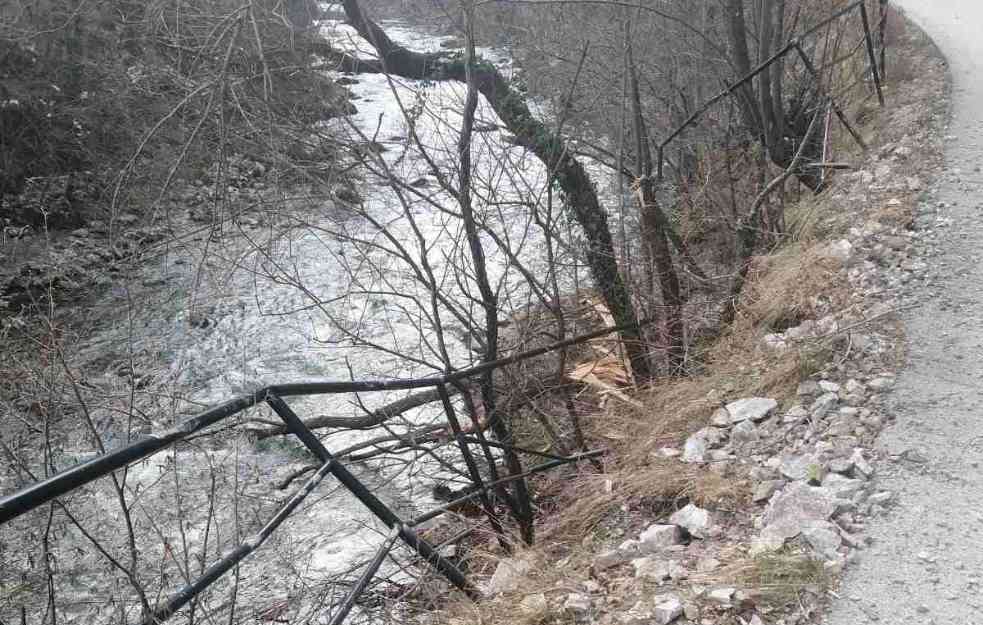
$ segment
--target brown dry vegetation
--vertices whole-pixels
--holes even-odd
[[[846,176],[823,195],[804,197],[787,207],[791,239],[757,259],[734,326],[703,352],[703,372],[683,379],[662,381],[630,394],[636,406],[610,397],[584,421],[589,439],[608,447],[603,474],[586,467],[541,479],[536,485],[539,499],[549,501],[536,548],[516,556],[533,564],[518,590],[474,604],[462,601],[450,604],[435,616],[440,623],[561,623],[570,617],[548,613],[523,599],[542,592],[550,599],[581,591],[581,582],[592,578],[592,557],[691,501],[723,513],[738,524],[752,513],[748,476],[661,458],[657,450],[667,446],[679,448],[689,434],[707,425],[713,411],[731,398],[760,395],[783,401],[793,397],[799,381],[850,356],[849,346],[839,334],[794,345],[783,352],[764,348],[762,336],[814,316],[818,301],[825,302],[831,310],[845,310],[858,303],[837,263],[821,252],[850,226],[872,221],[899,228],[909,223],[918,192],[895,195],[892,203],[879,196],[857,207],[844,198],[864,191],[856,176]],[[898,45],[889,60],[907,59],[903,71],[892,72],[887,86],[888,108],[882,112],[869,102],[854,108],[852,116],[863,118],[862,132],[874,148],[900,139],[907,128],[898,125],[899,118],[930,124],[944,80],[937,51],[921,32],[902,33],[893,17],[894,39]],[[832,582],[820,563],[792,550],[751,558],[743,545],[735,545],[717,556],[725,565],[709,575],[690,577],[691,583],[725,583],[747,589],[762,603],[780,607],[794,601],[803,587],[821,595]],[[905,173],[924,175],[937,164],[938,155],[930,152],[905,164]],[[838,157],[862,168],[865,156],[839,137]],[[500,554],[487,553],[476,557],[476,572],[490,574]],[[900,338],[901,327],[892,316],[870,320]],[[618,588],[607,588],[608,596],[617,596]],[[638,590],[621,589],[627,597]]]

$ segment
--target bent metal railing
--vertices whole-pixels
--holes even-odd
[[[508,550],[501,521],[496,515],[490,494],[501,495],[514,511],[515,503],[500,487],[556,467],[600,456],[600,450],[562,456],[517,447],[507,442],[490,440],[483,435],[481,427],[475,427],[473,436],[466,435],[456,415],[447,387],[455,387],[480,374],[623,330],[614,326],[467,369],[425,378],[342,382],[333,381],[271,385],[207,410],[167,430],[149,435],[138,441],[75,466],[0,499],[0,526],[62,496],[155,454],[249,408],[265,403],[280,417],[288,431],[299,439],[321,464],[304,485],[255,533],[153,609],[142,621],[147,625],[165,622],[262,545],[330,473],[389,529],[390,533],[330,619],[330,625],[342,624],[399,539],[470,598],[480,598],[480,593],[457,566],[417,533],[415,528],[477,498],[502,544]],[[286,397],[420,389],[435,388],[472,483],[467,493],[442,506],[411,519],[402,519],[359,480],[322,443],[285,401]],[[491,466],[492,480],[485,482],[469,446],[477,444],[484,448],[486,458],[491,458],[492,448],[542,457],[545,462],[500,478]]]
[[[885,106],[882,84],[886,53],[885,32],[888,16],[889,0],[878,0],[879,20],[877,24],[877,42],[880,46],[880,65],[875,50],[875,38],[872,32],[867,6],[868,0],[856,0],[789,40],[783,47],[761,62],[749,72],[706,101],[656,146],[657,156],[657,180],[663,180],[666,148],[705,115],[716,104],[756,78],[760,74],[793,52],[799,57],[820,91],[825,91],[818,71],[802,46],[803,41],[835,21],[855,11],[859,13],[864,34],[863,43],[868,59],[871,74],[880,106]],[[824,98],[830,105],[840,121],[863,151],[867,151],[867,145],[829,93]]]

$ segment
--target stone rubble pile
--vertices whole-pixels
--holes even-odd
[[[936,250],[936,233],[950,226],[945,203],[934,200],[919,176],[936,163],[918,162],[926,147],[936,145],[932,124],[925,124],[877,151],[865,170],[843,175],[829,192],[843,214],[830,217],[830,231],[842,232],[822,248],[823,261],[836,267],[837,277],[851,292],[849,304],[815,301],[816,317],[762,338],[767,349],[786,350],[811,342],[839,339],[841,359],[802,382],[793,398],[737,397],[707,415],[706,424],[676,446],[661,447],[652,457],[730,475],[748,475],[752,500],[745,510],[714,510],[683,501],[677,511],[654,521],[636,535],[593,555],[590,577],[577,588],[546,597],[552,613],[563,612],[574,622],[607,625],[689,624],[794,625],[811,621],[822,600],[822,589],[806,586],[792,611],[776,609],[760,599],[761,589],[735,587],[714,581],[730,579],[723,570],[735,557],[752,558],[797,554],[807,558],[832,578],[870,546],[863,533],[866,520],[901,504],[894,493],[879,489],[872,443],[891,418],[884,401],[896,383],[894,354],[900,338],[882,322],[914,303],[945,271],[926,262]],[[904,454],[909,462],[927,462],[914,448]],[[895,113],[895,122],[914,115],[910,106]]]

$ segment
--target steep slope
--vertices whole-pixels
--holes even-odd
[[[933,246],[940,254],[930,262],[940,268],[941,280],[912,294],[917,306],[906,315],[910,363],[899,377],[893,403],[898,421],[880,437],[879,451],[892,461],[881,463],[881,485],[897,494],[896,512],[869,526],[872,545],[849,571],[842,592],[825,622],[831,625],[914,622],[956,624],[980,622],[979,575],[983,569],[982,518],[979,503],[983,498],[983,486],[978,477],[983,456],[982,413],[977,391],[983,368],[980,355],[983,333],[978,321],[983,314],[983,268],[978,261],[983,249],[983,227],[979,220],[983,149],[983,84],[978,77],[983,69],[983,42],[977,33],[983,17],[983,5],[953,0],[900,0],[910,17],[931,35],[949,59],[953,84],[952,115],[945,150],[946,169],[935,187],[923,197],[923,209],[937,209],[936,224],[951,220],[951,227],[938,229]]]

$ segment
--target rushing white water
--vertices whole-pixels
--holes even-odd
[[[398,193],[378,175],[368,174],[360,190],[364,200],[357,215],[328,202],[318,205],[285,202],[269,208],[262,223],[229,228],[217,239],[204,232],[171,242],[138,267],[99,305],[97,329],[78,346],[81,359],[97,362],[109,353],[125,360],[131,352],[156,375],[156,398],[137,397],[137,403],[157,428],[167,427],[200,409],[270,383],[416,376],[430,374],[443,367],[434,329],[444,327],[447,352],[454,368],[474,363],[461,322],[440,305],[440,324],[434,323],[429,288],[415,277],[425,259],[441,291],[461,310],[482,318],[456,200],[440,187],[431,169],[435,166],[454,184],[464,88],[456,83],[424,83],[377,75],[359,75],[352,87],[359,113],[330,123],[329,130],[356,143],[370,139],[385,147],[379,167],[406,181],[419,181],[419,194]],[[160,454],[131,468],[127,481],[131,493],[143,493],[135,510],[138,527],[150,528],[141,539],[142,553],[160,552],[163,540],[182,553],[205,551],[204,565],[237,540],[231,531],[238,523],[247,535],[285,496],[273,492],[274,479],[299,461],[295,445],[277,443],[254,446],[241,439],[219,444],[202,439],[202,444]],[[516,260],[540,280],[547,276],[543,231],[534,222],[532,206],[545,210],[547,175],[541,162],[510,142],[493,110],[482,101],[474,143],[475,210],[514,256],[512,260],[488,233],[482,235],[491,281],[500,294],[503,315],[534,302]],[[310,589],[373,551],[382,539],[381,526],[363,507],[329,478],[273,539],[241,568],[243,603],[259,610],[270,597],[305,596],[292,609],[315,614],[319,609]],[[433,478],[446,475],[432,463],[369,463],[352,468],[386,501],[407,516],[428,497]],[[362,416],[363,408],[351,396],[319,396],[289,400],[300,416]],[[442,40],[396,24],[385,27],[399,42],[418,50],[438,50]],[[110,489],[104,483],[93,501],[109,533],[123,522]],[[95,411],[109,448],[125,442],[119,414]],[[442,420],[439,407],[428,407],[405,414],[396,429]],[[323,30],[333,41],[364,51],[344,25],[326,22]],[[379,433],[338,432],[326,437],[326,445],[337,450]],[[403,393],[380,393],[357,398],[369,408],[385,404]],[[98,597],[98,579],[78,583],[78,601]],[[489,49],[480,52],[507,70],[508,60]],[[87,444],[68,454],[80,460],[93,454]],[[274,419],[268,410],[256,409],[249,416]],[[411,122],[422,149],[409,139]],[[570,274],[559,277],[568,286]]]

